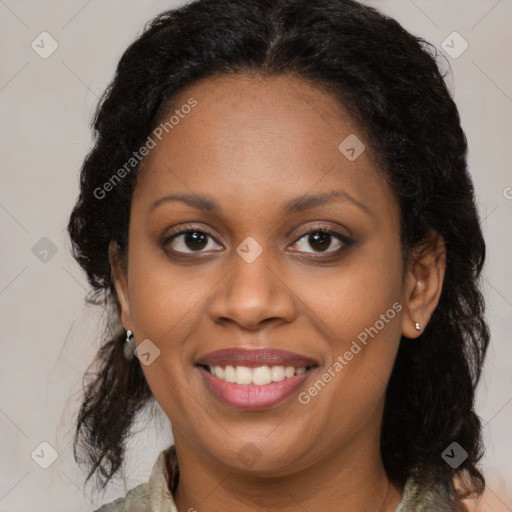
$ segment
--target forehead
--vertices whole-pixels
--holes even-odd
[[[325,192],[343,186],[347,193],[372,200],[372,196],[389,194],[381,173],[370,155],[370,148],[359,126],[337,100],[325,90],[294,76],[285,75],[271,76],[226,75],[205,79],[181,91],[174,99],[160,126],[167,126],[142,164],[136,194],[154,198],[165,191],[177,190],[190,193],[206,193],[246,207],[257,203],[260,196],[277,202],[280,195],[290,197],[312,192]],[[356,159],[349,159],[339,146],[347,139],[366,148]]]

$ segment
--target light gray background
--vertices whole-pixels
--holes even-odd
[[[88,125],[97,99],[110,81],[121,53],[153,15],[177,4],[170,1],[59,0],[39,1],[0,0],[0,42],[1,54],[0,85],[1,125],[0,154],[1,170],[0,213],[2,260],[0,275],[1,338],[0,379],[0,511],[87,511],[119,496],[146,479],[159,452],[171,442],[171,432],[165,415],[147,425],[140,423],[141,433],[134,438],[127,463],[128,481],[116,481],[105,494],[91,501],[89,488],[83,489],[84,475],[72,459],[73,422],[80,399],[82,375],[98,347],[97,337],[103,326],[101,312],[83,305],[88,285],[70,254],[65,227],[78,190],[78,170],[92,143]],[[448,81],[459,106],[470,149],[469,160],[489,251],[484,277],[492,342],[476,407],[484,422],[487,447],[485,465],[489,487],[489,511],[512,511],[511,485],[512,477],[512,346],[509,339],[512,328],[512,270],[511,261],[512,179],[510,149],[512,138],[512,0],[389,0],[369,2],[398,19],[407,29],[439,46],[452,31],[458,31],[470,46],[458,59],[448,58],[453,69]],[[60,46],[48,59],[42,59],[30,46],[43,30],[49,32]],[[30,456],[43,440],[51,444],[59,456],[48,469],[41,469]],[[31,250],[42,237],[50,238],[58,252],[46,262],[40,261]]]

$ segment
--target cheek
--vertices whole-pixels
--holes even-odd
[[[341,268],[333,271],[315,281],[311,279],[304,280],[303,289],[300,293],[301,297],[307,298],[308,307],[313,310],[318,321],[330,335],[326,338],[331,340],[331,346],[336,354],[345,352],[352,340],[356,340],[361,333],[360,339],[364,340],[364,335],[371,327],[376,327],[380,335],[393,338],[401,332],[400,315],[402,296],[402,269],[399,251],[391,247],[386,250],[373,251],[369,248],[354,255],[349,262]],[[373,337],[378,336],[372,328]],[[311,282],[316,282],[316,286],[311,286]]]
[[[129,268],[130,302],[132,319],[138,335],[152,339],[163,345],[162,350],[177,350],[185,332],[189,332],[194,322],[198,320],[198,314],[209,290],[213,288],[216,282],[213,272],[191,266],[179,266],[171,264],[164,253],[146,245],[141,244],[130,253]]]
[[[382,398],[392,369],[401,336],[402,296],[402,269],[400,252],[393,245],[387,250],[360,252],[355,260],[327,278],[318,279],[314,288],[310,283],[300,291],[301,297],[307,297],[307,306],[314,314],[315,323],[323,338],[329,342],[330,359],[303,396],[302,403],[309,403],[320,416],[329,411],[325,421],[334,424],[346,424],[352,422],[354,427],[364,424]],[[352,415],[346,415],[349,409]]]

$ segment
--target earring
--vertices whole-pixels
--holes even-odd
[[[123,350],[124,356],[127,360],[132,360],[134,356],[135,345],[134,340],[134,336],[131,330],[127,330],[126,336],[126,340],[124,344]]]
[[[417,331],[421,331],[421,327],[419,323],[417,321],[415,324],[415,327]]]

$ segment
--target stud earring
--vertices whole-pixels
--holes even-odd
[[[126,340],[124,344],[123,350],[124,356],[127,360],[132,360],[134,356],[135,345],[133,332],[131,330],[127,330],[126,336]]]
[[[415,324],[415,327],[417,331],[421,331],[421,327],[419,323],[417,321]]]

